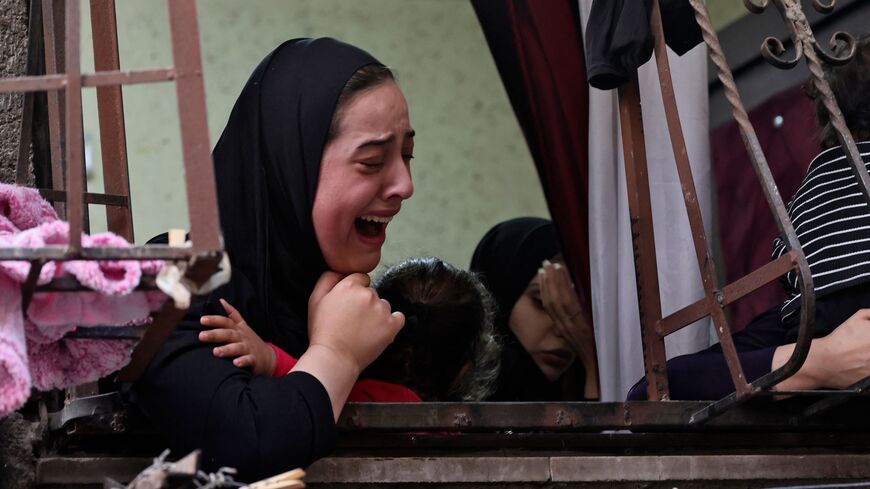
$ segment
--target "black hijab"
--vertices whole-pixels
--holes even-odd
[[[561,388],[559,382],[549,382],[509,328],[508,321],[513,307],[534,277],[544,260],[548,260],[560,253],[556,231],[551,221],[532,217],[510,219],[495,226],[479,241],[469,268],[479,274],[482,281],[493,295],[498,305],[498,312],[495,323],[496,331],[504,337],[501,369],[497,390],[492,399],[498,401],[541,401],[560,400]]]
[[[327,267],[317,242],[312,220],[312,210],[318,181],[321,157],[340,93],[353,73],[364,66],[381,63],[365,51],[330,38],[287,40],[266,57],[255,69],[236,102],[223,132],[213,152],[221,224],[232,267],[232,281],[211,295],[205,307],[208,313],[223,312],[216,300],[222,296],[238,309],[251,327],[265,340],[275,344],[298,358],[307,348],[307,301],[316,281]]]

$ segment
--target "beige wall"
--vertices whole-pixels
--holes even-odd
[[[521,215],[548,216],[534,167],[469,1],[463,0],[198,0],[211,143],[216,142],[235,99],[251,70],[268,51],[285,39],[306,36],[332,36],[363,47],[395,69],[410,106],[412,123],[418,133],[413,171],[417,192],[390,227],[382,263],[388,264],[409,256],[434,254],[466,267],[476,242],[490,226],[503,219]],[[124,93],[136,239],[140,243],[170,227],[187,227],[173,86],[167,84],[126,88]],[[137,69],[171,65],[166,2],[122,0],[118,4],[122,69]],[[99,159],[94,93],[85,92],[86,127],[95,164]],[[83,67],[92,70],[89,31],[85,28]],[[92,206],[94,229],[104,227],[104,213]],[[91,188],[102,188],[98,170],[94,170]]]

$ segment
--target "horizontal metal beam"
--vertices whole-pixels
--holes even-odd
[[[105,205],[123,207],[128,207],[130,202],[129,197],[122,195],[118,195],[86,192],[82,194],[84,203],[88,204]],[[66,200],[67,196],[67,192],[62,190],[46,189],[39,189],[39,192],[42,197],[51,202],[62,202]]]
[[[174,68],[131,71],[107,71],[80,75],[81,87],[92,87],[113,86],[172,81],[177,77]],[[0,79],[0,93],[11,92],[31,92],[57,90],[65,89],[68,83],[68,78],[66,74],[54,74],[50,75],[12,77]]]
[[[126,85],[159,82],[165,82],[174,80],[176,76],[174,69],[155,69],[151,70],[131,71],[107,71],[81,75],[82,86],[91,87]]]
[[[315,484],[353,483],[360,484],[461,483],[636,482],[681,481],[738,481],[779,480],[792,481],[826,479],[855,480],[870,479],[870,454],[809,454],[791,455],[769,454],[641,456],[552,456],[533,452],[527,455],[512,453],[482,456],[388,457],[329,457],[312,464],[307,470],[306,483]],[[37,467],[37,484],[99,484],[107,477],[127,483],[140,471],[151,464],[151,458],[95,457],[48,457],[39,459]]]
[[[712,403],[688,401],[632,401],[628,402],[518,403],[481,403],[347,404],[337,425],[344,431],[383,431],[481,432],[510,430],[514,432],[589,432],[613,429],[654,430],[668,429],[690,431],[699,427],[688,426],[691,416]],[[834,418],[822,417],[805,420],[797,427],[793,418],[803,412],[799,409],[791,411],[782,403],[757,405],[737,406],[720,416],[705,423],[703,430],[745,430],[750,426],[756,429],[796,429],[860,430],[870,428],[870,418],[863,415],[854,416],[841,414]]]
[[[48,260],[57,261],[82,260],[184,260],[197,256],[201,258],[207,258],[218,256],[220,252],[198,252],[189,248],[179,247],[171,247],[163,245],[149,245],[142,247],[116,248],[83,248],[80,253],[75,253],[64,246],[48,246],[37,248],[6,248],[0,247],[0,260]]]

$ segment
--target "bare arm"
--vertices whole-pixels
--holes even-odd
[[[828,388],[843,389],[870,375],[870,309],[861,309],[854,314],[827,336],[813,340],[806,360],[797,373],[774,387],[778,390],[787,390]],[[795,343],[778,347],[774,352],[771,369],[776,369],[785,364],[795,348]]]
[[[370,286],[369,276],[362,274],[353,274],[346,277],[333,272],[326,272],[321,276],[309,300],[309,326],[310,346],[290,372],[306,372],[318,379],[327,391],[331,402],[336,421],[360,372],[376,358],[395,337],[404,324],[404,315],[399,312],[392,313],[388,302],[380,298]]]

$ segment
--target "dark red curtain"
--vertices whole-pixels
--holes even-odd
[[[536,165],[551,215],[559,233],[566,260],[576,284],[579,298],[591,317],[588,223],[588,89],[579,13],[576,0],[472,0],[473,4]]]
[[[727,279],[729,283],[770,262],[773,239],[778,235],[778,231],[744,147],[736,122],[732,121],[713,130],[711,136],[712,150],[718,202],[719,232]],[[796,86],[772,97],[748,113],[755,129],[782,197],[787,204],[805,175],[808,164],[820,149],[816,134],[813,103],[804,93],[801,86]],[[755,315],[784,300],[785,296],[779,283],[775,281],[730,306],[731,324],[735,331],[742,329]]]

